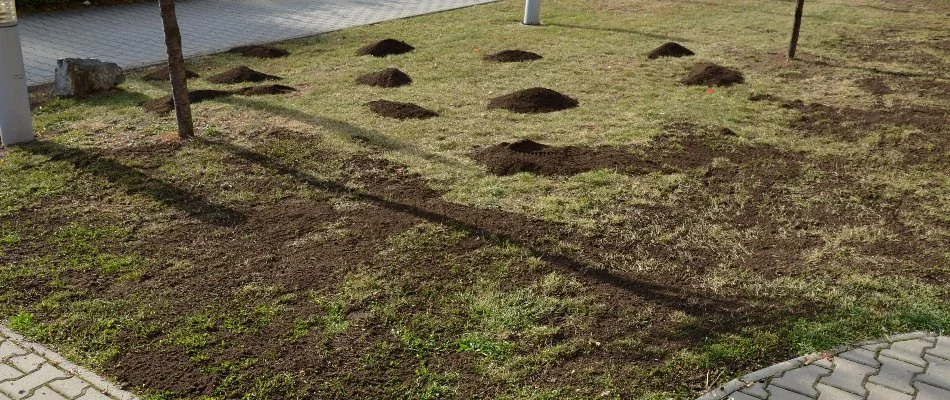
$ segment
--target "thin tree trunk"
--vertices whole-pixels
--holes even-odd
[[[173,0],[159,0],[161,15],[163,22],[168,58],[168,68],[172,90],[172,96],[175,106],[179,137],[183,139],[194,137],[194,130],[187,85],[181,41],[181,37]]]
[[[788,59],[794,59],[796,53],[799,36],[801,25],[802,16],[803,12],[804,0],[797,0],[797,4],[796,9],[792,35],[790,44],[788,52]]]

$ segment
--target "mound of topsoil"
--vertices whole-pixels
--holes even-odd
[[[164,66],[152,70],[143,76],[142,80],[151,81],[170,81],[168,66]],[[185,72],[187,78],[190,79],[200,77],[197,73],[186,69]]]
[[[647,58],[651,60],[661,57],[677,57],[692,56],[696,54],[687,48],[675,42],[668,42],[651,51],[648,55]]]
[[[160,98],[150,100],[143,103],[142,106],[146,111],[158,114],[165,114],[173,110],[174,110],[174,103],[172,98],[169,94]],[[228,96],[232,94],[231,92],[218,90],[196,90],[189,92],[189,99],[191,103],[198,103],[207,100]]]
[[[283,78],[262,73],[249,68],[245,66],[239,66],[208,78],[206,79],[210,82],[218,84],[231,84],[247,82],[260,82],[266,80],[279,80]]]
[[[294,87],[276,84],[274,85],[265,85],[242,88],[234,91],[234,94],[248,96],[271,95],[291,93],[297,91]]]
[[[413,51],[414,47],[404,42],[393,39],[385,39],[376,43],[360,48],[357,52],[358,55],[371,55],[375,57],[385,57],[385,56],[402,54]]]
[[[290,55],[289,51],[268,46],[258,45],[253,45],[251,46],[243,46],[232,48],[227,52],[234,54],[238,54],[249,57],[266,58],[278,58]]]
[[[729,68],[706,62],[702,62],[694,65],[686,78],[680,82],[691,85],[729,86],[733,84],[740,84],[744,82],[744,78],[741,72],[735,69]]]
[[[571,146],[561,147],[548,146],[531,140],[524,139],[513,143],[506,142],[473,151],[473,158],[488,168],[489,172],[498,175],[508,175],[524,172],[546,175],[570,175],[603,168],[611,168],[624,171],[651,171],[660,169],[660,167],[622,148],[610,147],[599,147],[595,148]]]
[[[370,110],[382,116],[399,119],[425,119],[438,116],[438,113],[432,111],[411,103],[403,103],[384,100],[378,100],[366,103]]]
[[[519,50],[505,50],[485,56],[484,59],[488,61],[501,62],[521,62],[542,59],[542,56],[535,53]]]
[[[364,75],[357,78],[357,83],[373,86],[389,88],[402,86],[411,84],[412,80],[407,74],[395,68],[386,68],[386,69],[376,72]]]
[[[500,108],[519,113],[541,113],[557,111],[576,107],[579,105],[577,100],[550,89],[539,87],[534,87],[494,98],[489,102],[488,109]]]

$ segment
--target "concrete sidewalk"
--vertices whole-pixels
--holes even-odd
[[[216,53],[241,45],[265,43],[312,35],[350,27],[490,2],[495,0],[188,0],[175,3],[183,37],[183,46],[186,57]],[[128,68],[158,63],[166,59],[162,22],[156,2],[142,3],[22,16],[20,24],[28,85],[34,85],[52,82],[57,59],[69,57],[98,58]]]

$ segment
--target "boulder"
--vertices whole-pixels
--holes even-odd
[[[82,96],[108,90],[124,82],[126,78],[122,68],[115,64],[92,59],[65,58],[57,61],[53,94],[60,97],[71,97]]]

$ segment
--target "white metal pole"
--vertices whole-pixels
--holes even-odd
[[[528,25],[540,25],[540,14],[541,0],[526,0],[525,12],[524,17],[523,24]]]
[[[0,21],[0,142],[4,145],[9,145],[27,142],[34,140],[34,135],[31,116],[20,37],[18,31],[15,15],[12,21]]]

